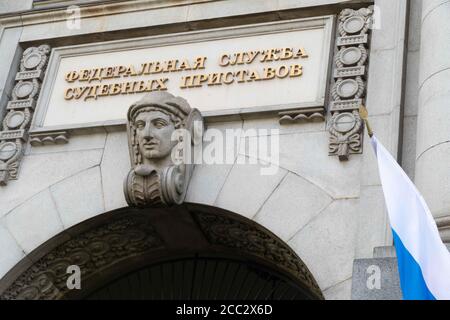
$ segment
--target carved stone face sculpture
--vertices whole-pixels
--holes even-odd
[[[133,104],[128,111],[128,129],[130,145],[130,152],[133,166],[147,167],[148,171],[148,166],[157,167],[166,166],[171,164],[171,152],[178,141],[172,141],[172,135],[175,130],[186,128],[189,116],[192,110],[186,101],[182,98],[174,96],[166,92],[153,92],[146,95],[140,100]]]
[[[126,199],[129,205],[141,207],[180,204],[184,199],[192,167],[191,162],[184,161],[176,163],[172,157],[172,151],[176,146],[175,153],[190,154],[187,149],[192,148],[196,136],[194,122],[203,122],[199,111],[190,107],[186,100],[166,92],[153,92],[146,95],[140,100],[130,106],[127,116],[127,126],[130,154],[132,167],[125,181],[124,190]],[[182,138],[180,147],[177,140],[172,140],[173,133],[178,129],[185,129],[191,138]]]
[[[171,141],[172,134],[175,130],[175,126],[169,115],[160,111],[145,111],[138,114],[135,119],[134,125],[136,128],[136,137],[140,153],[143,157],[142,162],[145,163],[154,158],[163,158],[169,156],[173,147],[176,145],[176,141]]]

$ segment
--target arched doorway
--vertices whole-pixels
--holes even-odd
[[[323,299],[322,293],[310,272],[297,255],[281,240],[262,226],[242,216],[218,208],[195,204],[185,204],[171,208],[149,209],[123,208],[106,213],[80,223],[46,242],[13,268],[0,282],[0,299]],[[81,270],[81,290],[68,290],[66,283],[69,275],[66,271],[69,265],[78,265]]]

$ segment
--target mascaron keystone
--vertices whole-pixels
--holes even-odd
[[[126,201],[130,206],[141,207],[169,206],[176,204],[181,204],[184,200],[193,165],[194,146],[202,142],[203,118],[198,110],[190,107],[186,100],[166,92],[152,92],[147,94],[140,100],[130,106],[127,116],[127,128],[129,149],[132,167],[124,182],[124,190]]]

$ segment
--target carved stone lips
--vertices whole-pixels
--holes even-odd
[[[146,149],[153,149],[159,145],[160,144],[156,141],[152,140],[151,141],[145,142],[143,143],[143,147]]]

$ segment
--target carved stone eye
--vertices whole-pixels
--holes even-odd
[[[154,126],[157,128],[161,128],[166,126],[169,124],[163,119],[159,118],[154,120]]]
[[[139,121],[136,123],[136,127],[139,129],[143,129],[145,127],[145,123],[143,121]]]

